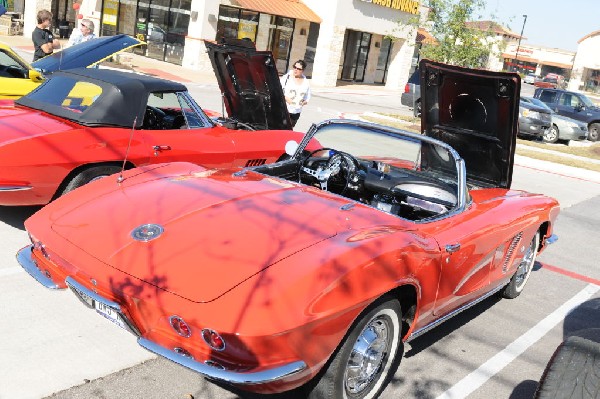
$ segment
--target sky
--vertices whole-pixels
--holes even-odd
[[[489,19],[490,15],[495,15],[495,20],[501,23],[515,33],[520,34],[524,22],[523,14],[527,15],[523,36],[522,43],[572,51],[577,51],[578,41],[588,34],[600,29],[600,0],[484,0],[487,6],[482,12],[482,20]]]

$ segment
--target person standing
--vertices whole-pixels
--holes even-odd
[[[307,78],[303,73],[306,66],[305,60],[298,60],[293,65],[294,68],[280,78],[281,83],[283,90],[293,128],[295,126],[300,116],[303,106],[309,102],[311,97],[310,86]]]
[[[37,24],[32,33],[32,39],[34,46],[34,51],[33,62],[48,55],[53,53],[54,49],[60,48],[60,42],[54,36],[50,29],[53,14],[49,11],[44,9],[37,12]]]
[[[72,46],[95,38],[94,29],[94,24],[91,20],[87,19],[82,19],[80,23],[80,27],[73,30],[71,35],[66,46],[67,48]]]

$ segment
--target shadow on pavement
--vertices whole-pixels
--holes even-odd
[[[25,230],[24,225],[24,221],[33,214],[41,208],[40,206],[22,206],[16,207],[0,206],[0,222],[3,222],[11,226],[21,230]]]

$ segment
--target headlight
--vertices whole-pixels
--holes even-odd
[[[535,119],[542,119],[540,113],[535,111],[530,111],[529,113],[529,117]]]

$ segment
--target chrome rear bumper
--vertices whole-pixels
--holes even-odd
[[[31,253],[34,245],[29,245],[19,250],[16,257],[18,262],[23,268],[27,273],[40,283],[47,288],[52,289],[64,289],[58,285],[44,273],[40,270],[35,262],[32,258]]]
[[[307,369],[306,364],[302,361],[297,361],[280,366],[275,368],[257,371],[239,372],[222,369],[200,362],[175,352],[144,338],[139,338],[138,343],[143,347],[148,350],[180,365],[188,368],[204,376],[209,379],[215,380],[235,385],[256,385],[272,383],[299,373]]]

